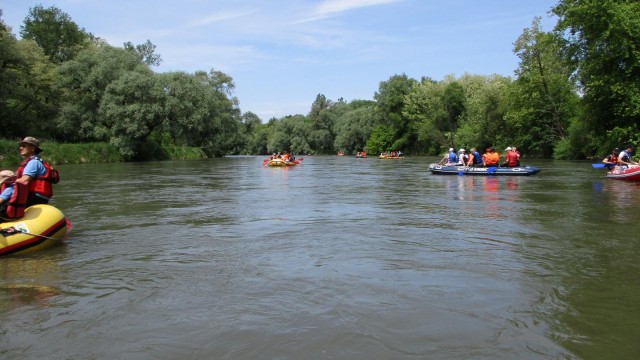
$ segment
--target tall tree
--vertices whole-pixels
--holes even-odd
[[[513,88],[512,105],[509,111],[509,125],[516,142],[529,153],[533,153],[547,157],[552,154],[555,144],[567,136],[569,126],[571,119],[576,113],[576,107],[578,100],[577,92],[571,80],[572,70],[561,57],[561,41],[555,34],[543,32],[540,28],[540,18],[535,18],[530,29],[525,29],[515,43],[514,52],[520,59],[519,66],[515,73],[517,77]]]
[[[70,16],[54,6],[45,9],[42,5],[37,5],[29,10],[28,16],[25,19],[20,32],[23,39],[29,39],[35,41],[43,50],[46,55],[55,63],[60,63],[72,59],[83,48],[89,44],[90,36],[84,30],[71,20]]]
[[[625,129],[637,126],[640,115],[640,41],[640,2],[633,0],[561,0],[552,10],[559,18],[556,30],[566,41],[564,49],[567,60],[571,62],[582,91],[585,108],[586,128],[596,137],[607,137],[607,131],[616,128]]]
[[[411,130],[409,119],[404,116],[403,112],[405,104],[405,96],[412,91],[413,86],[417,84],[416,80],[410,78],[405,74],[392,76],[389,80],[380,83],[378,91],[374,94],[374,98],[377,102],[377,110],[383,125],[387,125],[394,133],[394,142],[391,146],[395,149],[398,149],[406,151],[415,138],[414,134]]]
[[[53,88],[57,74],[53,65],[32,40],[17,40],[6,25],[0,21],[0,127],[4,136],[8,138],[23,136],[27,133],[37,136],[51,137],[54,124],[52,120],[55,116],[57,107],[57,94]]]

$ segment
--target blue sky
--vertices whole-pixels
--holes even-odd
[[[542,30],[551,30],[556,21],[547,13],[557,0],[225,0],[152,0],[60,0],[54,1],[0,0],[3,21],[18,35],[20,27],[30,8],[38,4],[58,7],[81,27],[117,47],[128,41],[137,44],[150,40],[164,60],[156,72],[176,71],[219,70],[231,76],[236,86],[235,93],[243,112],[255,112],[265,123],[272,117],[308,113],[317,95],[322,94],[332,100],[372,99],[381,82],[396,74],[405,74],[416,79],[427,76],[439,81],[449,73],[458,76],[468,73],[482,75],[500,74],[511,77],[518,64],[518,59],[513,53],[513,43],[536,15],[542,17]]]

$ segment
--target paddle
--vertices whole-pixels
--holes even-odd
[[[597,164],[592,164],[592,167],[595,168],[599,168],[612,167],[616,165],[614,164],[599,163]]]
[[[497,171],[497,167],[490,167],[489,169],[488,167],[487,174],[492,174]]]

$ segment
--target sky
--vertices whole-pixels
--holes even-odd
[[[17,37],[30,8],[40,4],[46,8],[54,6],[66,13],[80,27],[107,41],[111,45],[121,47],[126,42],[141,44],[149,40],[156,45],[156,53],[162,56],[162,65],[153,68],[157,72],[182,71],[190,73],[197,71],[221,71],[232,77],[242,113],[252,111],[264,121],[289,115],[307,114],[319,93],[331,101],[373,100],[381,82],[389,80],[392,76],[403,74],[418,80],[425,76],[439,81],[448,75],[461,76],[465,74],[513,76],[518,66],[518,58],[513,52],[513,44],[536,16],[541,17],[542,30],[551,31],[557,20],[548,13],[558,0],[180,0],[56,0],[0,0],[2,19]]]

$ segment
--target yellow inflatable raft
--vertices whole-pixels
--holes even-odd
[[[61,211],[54,207],[49,205],[33,205],[25,210],[25,214],[22,218],[6,222],[0,223],[0,256],[12,254],[23,254],[47,248],[61,242],[67,233],[68,225],[68,221]]]
[[[279,167],[290,166],[294,166],[298,164],[298,161],[286,161],[282,159],[272,159],[267,162],[267,165],[271,167]]]

